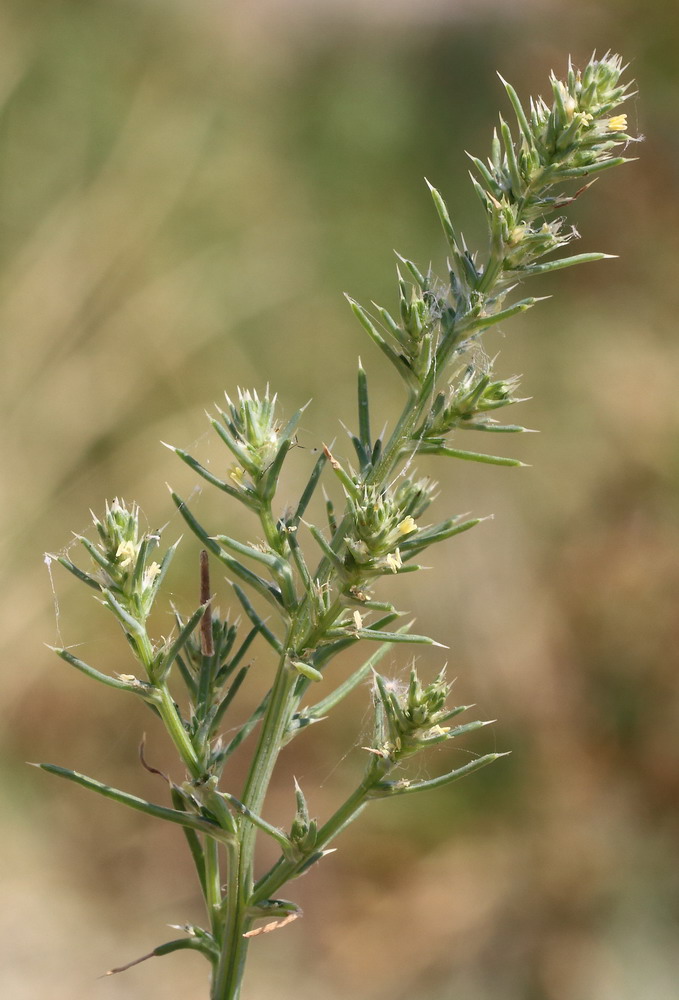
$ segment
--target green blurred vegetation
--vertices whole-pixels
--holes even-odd
[[[345,835],[339,853],[298,885],[307,918],[255,948],[244,1000],[267,996],[367,1000],[669,1000],[677,995],[679,911],[679,691],[677,677],[679,579],[677,345],[678,21],[661,0],[553,3],[406,3],[255,0],[245,8],[209,0],[3,0],[0,10],[4,57],[0,73],[0,337],[3,420],[1,635],[3,639],[2,835],[6,865],[2,933],[8,956],[0,981],[11,1000],[200,997],[203,971],[195,957],[172,956],[106,981],[95,976],[162,941],[165,924],[200,917],[181,835],[24,769],[25,759],[53,760],[150,796],[164,793],[139,766],[135,749],[145,727],[151,762],[170,768],[170,755],[138,707],[73,675],[41,645],[61,635],[104,669],[125,670],[123,641],[55,566],[53,593],[41,554],[65,548],[109,496],[137,499],[153,525],[168,521],[167,538],[182,532],[163,483],[189,494],[195,481],[159,443],[160,438],[224,461],[207,436],[203,409],[239,384],[279,390],[286,412],[313,396],[297,460],[352,420],[355,358],[361,352],[385,418],[394,413],[394,384],[350,315],[341,293],[393,303],[392,246],[424,265],[445,255],[422,176],[440,187],[472,244],[480,226],[463,149],[485,155],[502,98],[496,68],[524,94],[546,91],[547,72],[611,47],[631,61],[642,95],[628,106],[631,127],[647,135],[638,163],[604,177],[575,209],[583,250],[606,250],[622,258],[555,276],[534,288],[555,297],[490,342],[501,375],[525,374],[524,420],[543,434],[510,442],[531,470],[450,467],[441,485],[455,507],[497,517],[439,552],[431,573],[405,593],[421,627],[448,644],[459,697],[500,721],[489,737],[513,757],[427,801],[379,804]],[[292,745],[270,806],[272,820],[291,815],[290,773],[319,788],[310,804],[323,815],[359,769],[368,696],[358,692],[345,716]],[[193,603],[195,548],[188,538],[173,585],[184,608]],[[205,492],[196,509],[234,534],[236,512]]]

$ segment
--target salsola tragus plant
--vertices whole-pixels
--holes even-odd
[[[382,594],[381,578],[418,570],[417,559],[428,547],[471,529],[479,521],[450,517],[433,524],[425,521],[434,486],[411,472],[417,455],[432,455],[509,466],[522,463],[465,447],[466,431],[488,434],[522,432],[523,426],[498,422],[497,412],[517,402],[517,380],[496,378],[478,343],[484,331],[532,307],[538,300],[513,294],[524,279],[607,256],[600,253],[558,255],[575,236],[560,214],[588,185],[588,178],[626,161],[613,150],[628,141],[626,116],[616,111],[629,94],[619,57],[607,54],[579,71],[570,66],[565,80],[551,79],[552,103],[537,99],[525,110],[511,85],[504,83],[517,123],[514,133],[502,118],[487,162],[473,157],[472,182],[488,220],[489,246],[481,256],[470,252],[454,226],[439,191],[430,189],[450,251],[445,279],[399,257],[397,314],[377,305],[370,311],[349,299],[353,313],[402,380],[405,402],[388,435],[372,436],[367,376],[359,365],[354,464],[324,448],[295,502],[277,496],[278,481],[304,410],[282,421],[275,396],[242,390],[211,421],[231,457],[221,478],[178,447],[178,457],[228,498],[245,506],[259,521],[256,541],[240,541],[224,532],[229,522],[205,528],[176,493],[172,499],[201,544],[201,604],[186,618],[176,612],[175,633],[168,639],[150,636],[146,625],[177,544],[155,559],[161,538],[141,528],[138,507],[115,499],[95,522],[96,540],[80,539],[93,564],[84,570],[62,555],[58,561],[88,587],[120,624],[137,665],[129,674],[105,675],[64,648],[55,650],[63,660],[97,681],[142,699],[166,728],[186,772],[179,784],[168,780],[171,805],[157,805],[56,765],[39,766],[107,797],[182,827],[206,905],[206,926],[184,925],[182,935],[152,951],[157,957],[183,948],[200,951],[211,965],[211,1000],[232,1000],[240,995],[249,941],[258,931],[284,925],[300,913],[295,903],[279,897],[282,889],[324,857],[340,831],[372,800],[421,793],[444,787],[502,756],[491,752],[439,776],[422,780],[408,767],[411,757],[487,724],[481,721],[453,722],[466,706],[450,707],[444,670],[427,683],[413,667],[405,684],[382,676],[376,668],[390,644],[433,644],[433,640],[396,624],[400,613]],[[375,722],[361,782],[321,823],[310,817],[303,790],[296,783],[288,831],[266,821],[266,792],[282,748],[310,725],[321,722],[350,691],[371,680]],[[272,648],[272,685],[260,705],[227,741],[222,733],[234,725],[229,712],[248,673],[247,650],[258,635]],[[212,606],[208,561],[225,567],[247,626],[244,636]],[[339,480],[345,499],[341,512],[326,502],[327,523],[322,527],[305,519],[313,493],[327,474]],[[232,753],[249,738],[254,747],[244,788],[233,789],[228,766]],[[373,644],[376,650],[347,678],[332,661],[357,643]],[[269,871],[255,871],[255,848],[260,836],[273,838],[281,854]]]

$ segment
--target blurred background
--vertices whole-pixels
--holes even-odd
[[[399,581],[393,592],[446,645],[457,699],[500,721],[477,742],[429,760],[430,774],[464,761],[467,750],[512,749],[512,756],[447,791],[373,807],[340,839],[338,853],[290,889],[307,918],[254,943],[243,1000],[346,1000],[671,1000],[679,982],[679,691],[677,665],[679,582],[677,337],[679,20],[665,0],[513,0],[249,0],[2,0],[0,7],[0,337],[2,393],[1,775],[2,994],[12,1000],[204,999],[207,979],[203,959],[181,954],[154,960],[115,978],[96,977],[171,937],[165,925],[203,918],[181,833],[25,767],[25,760],[50,760],[158,800],[165,789],[139,766],[137,746],[145,730],[150,762],[172,770],[172,755],[143,707],[70,671],[43,643],[79,644],[80,655],[107,671],[130,669],[123,640],[83,588],[42,555],[67,550],[107,497],[134,498],[170,541],[182,532],[164,483],[190,495],[196,480],[159,441],[185,446],[218,469],[226,457],[207,432],[204,411],[238,385],[277,389],[285,413],[312,398],[288,480],[289,496],[324,439],[349,454],[339,421],[353,423],[356,356],[361,354],[373,386],[376,426],[396,413],[398,387],[353,319],[341,294],[396,304],[392,248],[443,271],[445,251],[423,177],[437,184],[472,246],[483,236],[463,150],[486,156],[498,109],[507,107],[496,69],[526,95],[547,92],[547,73],[611,48],[629,60],[642,96],[627,105],[631,131],[647,135],[637,162],[605,175],[573,209],[582,251],[603,250],[621,257],[533,282],[529,294],[555,296],[487,341],[500,375],[522,374],[527,402],[515,418],[542,432],[507,442],[530,469],[436,466],[442,497],[434,514],[469,511],[496,517],[432,553],[430,573]],[[289,823],[294,772],[321,818],[352,788],[362,768],[370,699],[365,688],[339,714],[288,748],[268,816]],[[251,531],[238,510],[207,490],[193,495],[195,510],[213,530]],[[186,537],[169,585],[180,608],[194,607],[196,546]],[[240,711],[255,703],[272,667],[262,648]],[[441,667],[439,652],[418,657],[425,675]],[[382,667],[400,675],[408,659],[394,655]],[[222,608],[229,603],[228,585],[216,577]],[[234,760],[234,792],[244,763]]]

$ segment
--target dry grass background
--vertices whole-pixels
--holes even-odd
[[[181,532],[163,483],[191,492],[193,479],[157,441],[168,440],[222,461],[205,432],[204,408],[237,385],[275,384],[288,411],[313,396],[296,461],[302,470],[312,448],[352,418],[355,357],[361,352],[385,418],[393,409],[393,386],[347,311],[341,292],[393,302],[392,246],[424,263],[445,253],[421,178],[436,182],[472,239],[479,225],[462,149],[485,153],[501,97],[496,68],[524,93],[544,90],[547,71],[611,46],[630,59],[643,96],[629,107],[631,123],[648,135],[637,164],[602,179],[575,212],[584,250],[604,249],[622,258],[558,276],[535,293],[556,296],[491,343],[502,373],[525,375],[524,420],[543,434],[510,442],[532,469],[449,468],[441,482],[457,509],[496,514],[495,519],[438,552],[431,573],[402,594],[422,625],[449,644],[460,697],[500,720],[491,739],[515,754],[494,768],[431,800],[378,806],[345,835],[338,854],[297,886],[307,919],[254,946],[245,1000],[269,997],[374,1000],[671,1000],[677,983],[679,783],[677,440],[677,125],[676,18],[661,0],[590,3],[410,3],[256,0],[245,9],[206,0],[4,0],[0,12],[4,56],[0,74],[0,365],[2,420],[2,760],[2,993],[12,1000],[201,999],[206,977],[197,957],[173,956],[106,980],[99,973],[163,941],[166,924],[201,916],[180,835],[24,768],[25,759],[54,760],[147,795],[163,794],[139,767],[135,748],[145,727],[153,760],[170,766],[167,749],[138,708],[73,676],[41,645],[60,637],[109,670],[122,669],[123,646],[86,596],[55,570],[53,593],[41,554],[67,546],[108,496],[138,499],[153,525],[169,521],[168,537]],[[291,746],[285,767],[316,791],[311,804],[323,815],[358,772],[367,696],[362,691],[345,717]],[[195,501],[204,517],[233,531],[237,513],[206,493]],[[178,601],[192,604],[192,543],[172,579]],[[292,808],[288,773],[274,791],[270,815],[286,818]]]

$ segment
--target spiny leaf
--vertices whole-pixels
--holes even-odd
[[[68,649],[47,646],[62,659],[86,675],[110,687],[136,694],[149,701],[153,701],[155,697],[154,688],[146,683],[137,680],[133,681],[126,681],[106,674],[97,670],[75,656]]]
[[[418,449],[420,453],[449,457],[486,464],[511,467],[525,467],[526,464],[517,459],[501,456],[495,456],[486,454],[451,448],[446,446],[432,445],[425,442]]]
[[[417,782],[411,782],[406,779],[402,779],[395,781],[382,781],[374,786],[370,794],[374,797],[395,796],[430,790],[449,784],[476,771],[502,757],[508,753],[491,753],[475,759],[463,766],[436,778]]]
[[[157,818],[196,830],[221,840],[228,841],[232,838],[223,829],[212,821],[193,814],[155,804],[100,782],[75,771],[51,764],[40,763],[33,765],[53,774],[80,785],[105,797]]]

